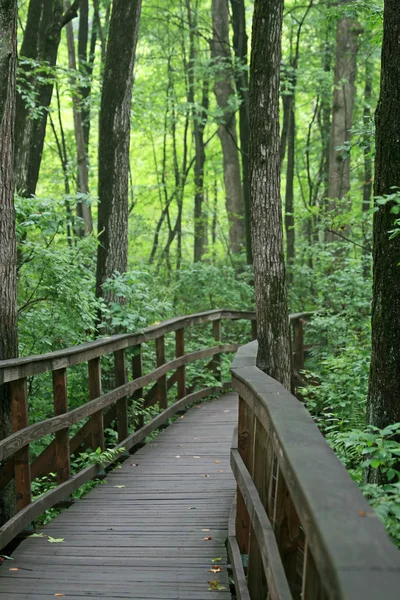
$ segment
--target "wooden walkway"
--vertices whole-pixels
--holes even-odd
[[[230,596],[225,545],[229,515],[235,491],[235,483],[229,464],[229,454],[233,430],[237,422],[237,396],[229,394],[217,400],[194,407],[156,438],[107,476],[107,483],[99,486],[41,530],[45,536],[65,539],[58,543],[49,543],[48,537],[31,537],[22,542],[14,554],[14,562],[6,561],[0,569],[0,600],[43,600],[56,597],[71,598],[157,600],[228,600]],[[216,567],[223,568],[218,574],[209,570]],[[208,589],[218,585],[220,590]]]

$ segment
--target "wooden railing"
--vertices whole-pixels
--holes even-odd
[[[237,483],[237,501],[230,521],[228,547],[234,571],[238,600],[300,600],[397,600],[400,596],[400,554],[389,538],[381,522],[328,445],[302,403],[283,387],[256,367],[256,341],[239,349],[231,369],[234,389],[239,393],[239,420],[231,451],[231,464]],[[247,582],[242,563],[246,564],[248,559]],[[301,349],[295,361],[301,360]]]

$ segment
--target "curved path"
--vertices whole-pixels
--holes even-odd
[[[237,395],[229,394],[217,400],[199,405],[193,408],[107,476],[106,483],[97,487],[41,530],[45,537],[31,537],[22,542],[13,555],[14,562],[6,561],[0,569],[0,600],[45,600],[49,598],[71,598],[155,600],[230,600],[225,544],[229,515],[235,491],[235,482],[229,466],[229,454],[233,430],[237,422]],[[50,544],[47,536],[65,541]],[[216,573],[209,569],[222,570]]]

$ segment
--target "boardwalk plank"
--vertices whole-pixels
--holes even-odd
[[[45,535],[65,539],[60,543],[51,545],[46,537],[25,539],[14,553],[12,566],[19,571],[9,571],[9,563],[0,568],[0,600],[44,600],[62,592],[65,598],[83,599],[186,600],[228,600],[230,596],[225,545],[229,514],[235,490],[235,483],[229,467],[229,453],[232,431],[237,419],[237,398],[233,393],[192,409],[108,476],[106,483],[97,487],[41,530]],[[217,575],[209,571],[216,557],[224,570]],[[225,589],[210,591],[208,582],[216,580]]]

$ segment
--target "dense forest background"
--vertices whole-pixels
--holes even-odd
[[[135,13],[119,8],[119,36],[112,36],[111,0],[68,2],[37,0],[20,0],[18,22],[19,56],[15,139],[19,352],[22,357],[63,348],[106,333],[131,331],[175,315],[217,308],[252,309],[254,302],[248,211],[249,201],[248,160],[249,128],[248,57],[253,5],[249,0],[171,0],[167,3],[147,0],[141,9],[133,82],[127,76],[136,44],[135,23]],[[397,468],[399,423],[380,429],[367,424],[367,403],[371,342],[373,177],[375,152],[374,113],[379,98],[383,0],[289,0],[285,3],[280,88],[280,148],[285,254],[290,312],[317,311],[306,333],[314,345],[304,377],[303,398],[324,434],[387,524],[390,534],[400,540],[400,488]],[[112,226],[107,220],[119,198],[113,177],[118,167],[125,170],[129,204]],[[46,384],[32,392],[30,409],[33,420],[48,417]],[[127,98],[133,83],[132,103],[128,107],[128,123],[114,109],[122,89]],[[129,144],[129,162],[113,165],[111,150]],[[105,240],[104,232],[109,225],[117,240],[127,239],[127,250]],[[366,471],[379,470],[385,481],[364,483]],[[400,209],[400,196],[395,188],[391,197],[377,197],[378,205],[391,201]],[[80,403],[78,372],[75,393],[71,403]],[[101,255],[105,246],[113,261]],[[106,132],[113,122],[115,136]],[[43,34],[54,24],[52,36]],[[393,236],[397,232],[393,214]]]

